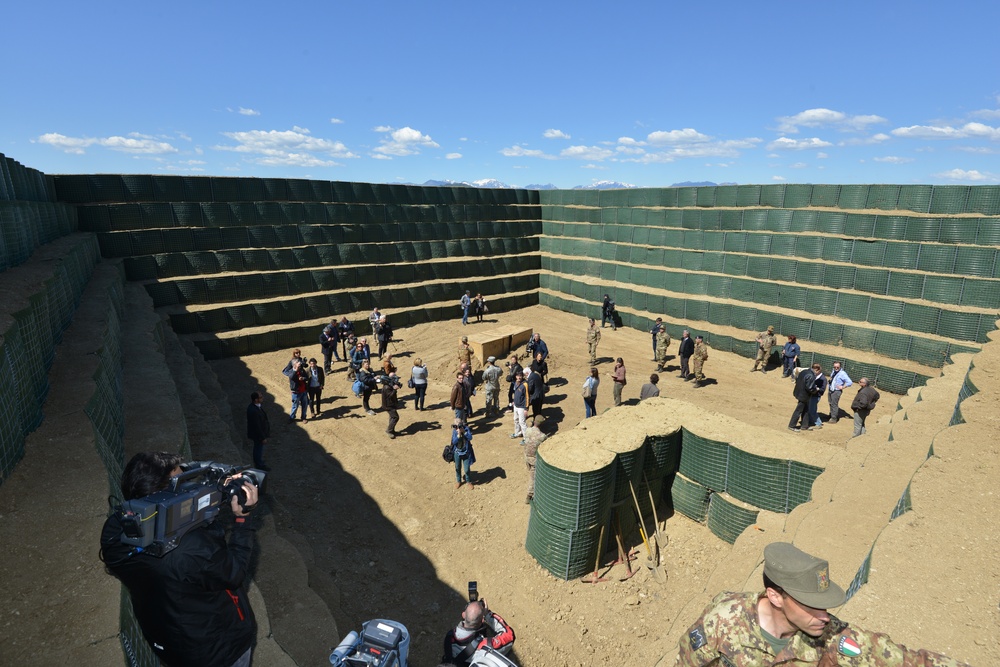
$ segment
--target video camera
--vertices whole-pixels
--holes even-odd
[[[142,498],[125,501],[117,509],[122,515],[122,542],[157,557],[161,557],[178,546],[181,538],[193,529],[215,520],[222,506],[235,496],[245,510],[247,497],[243,485],[246,481],[264,491],[266,472],[246,466],[240,467],[206,461],[193,461],[182,465],[182,473],[171,478],[169,488]]]

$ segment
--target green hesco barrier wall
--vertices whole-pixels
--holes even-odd
[[[470,282],[475,279],[469,277],[469,260],[463,259],[421,263],[418,270],[413,264],[362,264],[363,258],[358,257],[348,267],[305,270],[270,271],[261,265],[254,274],[230,274],[211,277],[192,277],[150,283],[145,286],[156,307],[177,304],[205,304],[255,300],[299,295],[333,289],[341,290],[404,284],[419,281],[441,280]],[[508,275],[531,271],[533,280],[537,284],[540,261],[537,253],[476,260],[476,272],[482,275]],[[370,257],[367,261],[377,261],[377,257]]]
[[[68,327],[83,290],[98,259],[96,240],[91,236],[85,236],[54,264],[51,276],[43,281],[29,298],[27,307],[13,313],[9,326],[0,336],[0,483],[6,479],[23,456],[25,436],[40,425],[43,418],[42,407],[49,388],[47,373],[54,358],[55,347],[61,339],[62,332]]]
[[[755,523],[760,508],[785,513],[809,499],[813,482],[823,469],[793,461],[773,459],[750,454],[725,443],[703,438],[683,428],[671,433],[647,437],[632,451],[611,451],[598,445],[588,450],[587,462],[592,469],[584,472],[564,470],[546,460],[545,446],[539,449],[533,498],[526,542],[527,551],[552,574],[566,580],[591,572],[603,525],[606,545],[619,525],[626,536],[637,526],[632,491],[636,493],[642,515],[648,526],[654,517],[648,494],[659,500],[669,487],[674,509],[699,522],[706,522],[713,533],[731,544],[746,527]]]
[[[538,192],[520,189],[485,189],[461,186],[451,187],[418,186],[283,179],[172,176],[158,175],[60,175],[54,177],[55,192],[59,200],[72,203],[117,202],[258,202],[325,202],[410,205],[493,205],[538,204]]]
[[[77,219],[75,206],[55,202],[53,180],[39,171],[27,168],[0,153],[0,272],[20,264],[27,260],[36,248],[77,230]]]
[[[197,339],[193,341],[207,360],[255,354],[299,346],[314,344],[322,325],[317,322],[284,327],[277,331],[247,333],[221,338]],[[428,301],[403,298],[401,292],[391,293],[388,289],[376,292],[352,293],[345,296],[342,307],[336,310],[337,314],[349,313],[372,308],[372,298],[378,297],[377,302],[381,307],[399,293],[401,306],[384,308],[389,314],[390,320],[395,328],[455,318],[457,309],[451,302],[455,301],[453,289],[448,292],[448,306],[422,306]],[[494,297],[489,300],[491,312],[518,310],[538,304],[538,291],[533,291]],[[357,331],[367,331],[369,322],[356,322]],[[306,319],[304,313],[298,321]]]
[[[441,241],[418,241],[362,244],[354,243],[326,244],[313,244],[290,248],[277,248],[270,246],[222,250],[198,250],[125,257],[124,262],[127,277],[131,280],[152,280],[231,272],[290,270],[348,265],[374,255],[378,264],[409,263],[460,256],[475,257],[477,261],[496,256],[537,254],[540,240],[534,236],[460,239],[448,245]],[[106,242],[102,240],[102,253],[108,256]]]

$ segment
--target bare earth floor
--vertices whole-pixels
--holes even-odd
[[[452,419],[448,401],[460,335],[515,323],[538,330],[550,348],[550,388],[543,413],[562,439],[584,419],[579,387],[588,369],[584,319],[538,306],[514,313],[489,314],[486,322],[463,327],[457,320],[398,329],[394,357],[405,382],[414,359],[422,358],[431,373],[426,412],[414,411],[406,385],[399,394],[406,399],[395,441],[386,437],[387,415],[367,416],[345,380],[345,363],[335,363],[325,391],[322,416],[307,423],[288,423],[289,391],[281,372],[291,351],[211,362],[230,398],[239,431],[249,392],[264,389],[274,434],[265,455],[273,470],[270,493],[282,509],[276,530],[302,535],[293,539],[313,572],[324,572],[336,584],[320,590],[344,633],[370,618],[392,618],[405,624],[412,634],[411,663],[430,666],[438,661],[443,633],[459,619],[468,580],[476,580],[483,598],[515,628],[517,661],[524,665],[654,664],[665,653],[669,665],[679,637],[718,588],[719,570],[735,548],[679,514],[665,521],[670,543],[663,558],[670,580],[659,585],[643,567],[633,579],[619,582],[623,567],[601,572],[610,580],[595,585],[562,581],[546,573],[523,548],[530,508],[524,503],[526,476],[520,446],[511,438],[512,417],[488,421],[482,419],[483,395],[474,398],[475,488],[454,489],[454,468],[440,459]],[[989,512],[961,512],[963,497],[922,478],[914,487],[914,510],[892,525],[896,539],[880,538],[886,546],[868,584],[839,614],[869,629],[886,630],[903,643],[945,651],[978,665],[1000,664],[995,555],[997,525]],[[596,419],[628,425],[637,411],[664,411],[664,423],[683,413],[684,424],[708,429],[721,420],[745,423],[764,440],[798,438],[809,457],[839,459],[849,455],[850,418],[816,432],[790,434],[786,427],[795,403],[790,382],[777,371],[749,374],[751,360],[712,350],[705,371],[711,382],[699,389],[678,379],[676,359],[661,376],[661,395],[677,401],[614,408]],[[920,565],[911,561],[949,516],[963,522],[962,534],[979,536],[950,577],[983,577],[977,603],[950,592],[906,585],[899,571],[933,565],[934,553],[919,553]],[[610,408],[612,357],[623,356],[629,374],[623,400],[633,404],[654,366],[649,333],[604,328],[598,356],[603,381],[596,400],[599,412]],[[870,437],[886,441],[889,419],[900,397],[885,394],[869,421]],[[833,579],[846,587],[860,563],[833,549],[820,554],[830,560]],[[800,540],[777,514],[751,529],[767,540]],[[975,461],[985,479],[997,479],[996,455]],[[914,472],[912,468],[885,482],[897,498]],[[280,582],[283,573],[261,569],[257,579]],[[743,576],[733,587],[757,588],[759,578]],[[319,345],[310,345],[303,355],[319,357]],[[996,497],[984,497],[980,504],[996,508]],[[929,462],[947,469],[948,457]],[[936,504],[928,515],[925,498]],[[945,630],[927,635],[930,625]],[[331,628],[329,645],[339,640]],[[841,404],[849,409],[852,391]]]

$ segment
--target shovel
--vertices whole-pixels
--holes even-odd
[[[600,557],[603,550],[603,539],[605,530],[605,526],[602,524],[597,549],[597,555],[595,558],[595,568],[593,573],[582,578],[583,583],[590,583],[594,584],[607,581],[607,579],[599,576],[599,571]]]
[[[640,507],[634,487],[629,479],[629,485],[633,498],[636,512],[639,522],[640,532],[647,551],[647,561],[643,564],[652,572],[655,579],[661,583],[666,583],[667,579],[666,573],[659,564],[659,560],[658,547],[655,557],[650,545]]]
[[[644,472],[643,474],[644,481],[646,485],[653,512],[655,524],[655,539],[659,548],[664,549],[666,548],[669,542],[669,537],[661,530],[655,503],[651,490],[651,487]]]
[[[619,562],[625,563],[626,567],[626,574],[619,579],[619,581],[625,581],[633,577],[638,571],[631,569],[632,552],[628,552],[624,549],[622,535],[621,537],[620,522],[615,533],[619,557]]]

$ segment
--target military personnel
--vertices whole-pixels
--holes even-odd
[[[600,328],[597,326],[594,318],[589,318],[589,327],[587,331],[586,338],[589,350],[590,360],[590,366],[596,365],[596,358],[597,348],[601,338]]]
[[[482,375],[485,390],[486,412],[486,416],[498,416],[500,413],[499,405],[500,385],[500,380],[503,375],[503,371],[496,364],[496,357],[491,356],[487,358],[486,365]]]
[[[798,667],[960,667],[964,664],[942,655],[923,650],[912,650],[893,642],[887,635],[855,628],[825,611],[843,604],[847,597],[843,589],[830,579],[828,562],[805,553],[790,543],[776,542],[764,548],[763,593],[722,593],[716,597],[702,615],[681,639],[675,667],[729,666],[736,667],[761,667],[780,664]],[[657,664],[665,666],[668,655]]]
[[[526,428],[523,435],[524,458],[528,473],[528,485],[525,503],[530,504],[533,498],[534,488],[536,456],[538,447],[547,437],[540,428],[544,422],[544,417],[540,416],[535,419],[534,424]]]
[[[457,353],[459,365],[465,364],[471,368],[471,361],[473,352],[471,348],[468,344],[468,336],[463,336]]]
[[[692,365],[694,373],[695,383],[694,387],[700,387],[705,378],[703,371],[704,362],[708,360],[708,346],[704,341],[703,336],[699,335],[695,337],[695,345],[694,352],[692,356]]]
[[[657,371],[663,371],[667,356],[667,351],[672,339],[666,331],[665,325],[659,324],[659,330],[656,335],[656,353]]]
[[[767,374],[766,366],[771,353],[772,348],[776,345],[776,337],[774,331],[774,325],[769,325],[767,330],[758,334],[756,338],[758,345],[758,350],[755,362],[751,372],[757,371],[759,366],[763,366],[761,369],[763,374]]]

